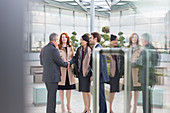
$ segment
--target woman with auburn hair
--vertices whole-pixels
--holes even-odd
[[[71,90],[76,89],[75,84],[76,82],[74,74],[72,71],[72,70],[68,65],[68,68],[61,67],[61,82],[59,82],[58,87],[60,97],[61,101],[61,105],[62,113],[66,113],[64,102],[64,90],[66,90],[67,106],[66,104],[68,112],[69,113],[71,113],[70,103],[71,95]],[[61,57],[63,61],[67,62],[71,60],[72,59],[74,55],[74,51],[72,45],[70,43],[70,39],[67,33],[62,33],[60,36],[59,44],[58,47],[60,54]]]
[[[131,113],[136,113],[137,107],[137,102],[139,94],[139,91],[141,91],[141,85],[138,81],[139,68],[132,68],[131,77],[132,78],[131,81],[131,96],[130,94],[131,99],[130,100],[132,99],[132,91],[134,91],[134,99],[133,112]],[[129,46],[128,44],[127,48],[131,48],[132,52],[132,56],[131,60],[132,64],[134,61],[135,63],[138,58],[139,58],[140,52],[139,37],[137,33],[132,33],[130,37],[129,38]],[[131,100],[130,103],[131,104]],[[131,107],[131,105],[129,106]]]

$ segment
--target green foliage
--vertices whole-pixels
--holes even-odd
[[[119,37],[118,42],[119,40],[118,46],[120,47],[124,47],[125,40],[124,42],[125,38],[123,35],[123,32],[120,32],[118,33]]]
[[[110,30],[109,26],[106,26],[102,27],[102,29],[103,34],[101,34],[101,35],[104,40],[105,41],[101,41],[100,43],[102,46],[103,47],[109,47],[109,45],[105,45],[103,44],[107,41],[110,41],[110,36],[107,34],[111,31]]]
[[[89,36],[91,35],[88,33],[84,33]]]
[[[110,40],[110,36],[107,34],[101,34],[102,38],[103,36],[104,41],[109,41]]]
[[[124,34],[123,33],[123,32],[120,31],[118,34],[119,36]]]
[[[76,37],[77,33],[75,31],[71,33],[73,34],[71,35],[75,35]]]
[[[108,32],[109,34],[110,30],[109,26],[106,26],[102,27],[102,32],[107,34]]]
[[[79,41],[76,39],[77,32],[76,34],[75,30],[74,32],[72,32],[73,37],[72,35],[70,39],[71,39],[71,44],[73,47],[74,51],[76,51],[76,49],[78,46],[77,42]]]

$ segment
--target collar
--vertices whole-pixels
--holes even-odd
[[[93,48],[97,48],[95,47],[100,43],[96,43]]]
[[[56,48],[55,44],[53,42],[49,42],[49,44],[50,44]]]
[[[151,47],[151,44],[149,42],[146,46],[145,44],[145,47]]]

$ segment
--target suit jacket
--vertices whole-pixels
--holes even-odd
[[[100,82],[102,83],[110,81],[109,80],[107,66],[107,59],[106,55],[100,55]],[[103,47],[99,44],[97,44],[95,48],[99,48],[97,47],[101,48]]]
[[[138,81],[143,84],[146,84],[147,72],[147,61],[146,56],[147,58],[146,53],[146,49],[151,49],[155,50],[155,46],[154,48],[151,44],[147,44],[141,52],[139,57],[136,61],[135,63],[132,63],[132,67],[134,68],[138,67],[139,69],[139,79]],[[149,66],[149,85],[151,86],[155,84],[156,82],[156,76],[154,66],[150,65]],[[149,52],[149,64],[151,64],[151,62],[157,57],[152,54],[155,52]]]
[[[61,58],[59,51],[55,46],[54,44],[50,43],[46,45],[41,51],[40,58],[40,62],[42,66],[43,64],[43,81],[46,82],[59,82],[61,81],[61,77],[60,66],[64,67],[68,67],[68,63],[63,61]]]

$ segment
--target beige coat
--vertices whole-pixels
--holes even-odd
[[[70,68],[60,67],[61,71],[61,82],[57,83],[60,85],[65,85],[66,77],[66,73],[68,68],[68,73],[69,81],[70,85],[72,85],[76,83],[76,81],[74,73],[73,73],[71,68],[69,67]],[[62,60],[66,62],[71,60],[73,58],[74,54],[74,52],[72,52],[71,47],[67,47],[67,55],[66,52],[65,48],[63,48],[59,49],[60,55],[62,59]]]
[[[110,73],[110,77],[114,77],[115,76],[116,68],[116,63],[115,58],[114,60],[111,54],[110,59],[110,70],[111,68]]]
[[[141,85],[138,81],[139,68],[132,68],[132,74],[133,86],[141,86]],[[132,60],[131,58],[132,63],[137,62],[135,61],[139,58],[140,52],[140,48],[139,50],[138,48],[134,50],[132,56]]]

